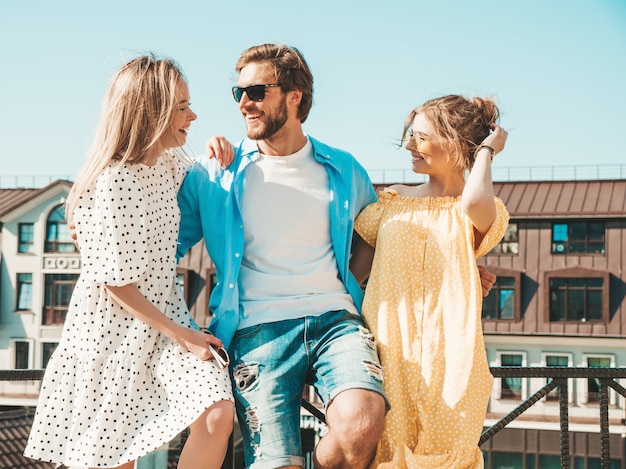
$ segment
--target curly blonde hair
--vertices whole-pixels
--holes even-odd
[[[446,95],[428,101],[412,110],[405,121],[402,137],[403,142],[407,140],[407,135],[417,114],[423,114],[433,126],[435,134],[446,150],[457,158],[457,167],[461,170],[471,169],[475,159],[475,151],[478,146],[490,133],[492,124],[497,123],[500,117],[500,112],[493,99],[476,97],[468,98],[458,95]]]

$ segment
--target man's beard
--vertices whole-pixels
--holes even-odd
[[[248,127],[247,133],[247,137],[254,140],[265,140],[270,138],[284,126],[287,121],[288,117],[286,102],[286,96],[283,97],[275,115],[271,116],[266,113],[267,120],[261,128],[257,130],[252,130]]]

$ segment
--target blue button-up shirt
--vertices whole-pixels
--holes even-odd
[[[235,158],[226,170],[221,169],[218,162],[205,156],[199,157],[187,176],[178,194],[178,201],[181,213],[178,256],[182,257],[194,245],[204,237],[208,253],[216,267],[217,284],[211,293],[209,305],[214,315],[209,328],[228,347],[237,329],[240,317],[239,290],[238,279],[244,248],[244,221],[241,214],[241,205],[245,169],[259,157],[256,141],[245,139],[234,146]],[[331,239],[338,266],[338,272],[347,290],[360,311],[363,295],[360,286],[349,270],[349,260],[355,218],[365,206],[376,201],[375,191],[365,169],[349,153],[329,146],[310,137],[316,161],[325,166],[329,176],[330,214]]]

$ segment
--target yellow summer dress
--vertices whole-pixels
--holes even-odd
[[[389,191],[380,193],[379,201],[367,207],[357,219],[355,228],[361,237],[376,249],[371,275],[368,282],[363,307],[364,320],[377,338],[381,361],[385,369],[385,391],[391,406],[372,467],[378,468],[437,469],[483,468],[483,458],[478,446],[492,385],[481,329],[482,293],[476,258],[486,254],[502,239],[508,223],[509,215],[502,201],[496,197],[497,217],[478,248],[474,249],[474,233],[472,224],[462,210],[460,197],[410,198]]]

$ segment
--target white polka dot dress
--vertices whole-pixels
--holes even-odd
[[[201,361],[165,336],[125,311],[107,295],[104,284],[120,286],[132,283],[160,310],[179,324],[189,326],[191,319],[176,282],[176,245],[180,215],[175,194],[185,174],[170,156],[162,156],[154,166],[139,165],[109,166],[97,180],[95,188],[84,194],[74,214],[83,267],[71,300],[61,340],[47,367],[29,440],[24,454],[31,458],[80,467],[114,467],[147,454],[169,441],[196,420],[205,409],[220,400],[232,400],[231,385],[227,370],[219,370],[214,360]]]
[[[357,219],[355,228],[364,240],[376,248],[374,261],[363,304],[363,318],[377,338],[381,362],[385,368],[385,391],[391,406],[372,467],[382,469],[466,469],[483,467],[483,458],[478,446],[493,380],[488,368],[481,327],[482,296],[479,276],[475,260],[493,248],[502,238],[508,222],[508,214],[502,202],[496,198],[497,218],[476,251],[473,247],[473,227],[461,208],[460,197],[424,198],[403,197],[391,192],[382,192],[378,202],[367,207]]]

